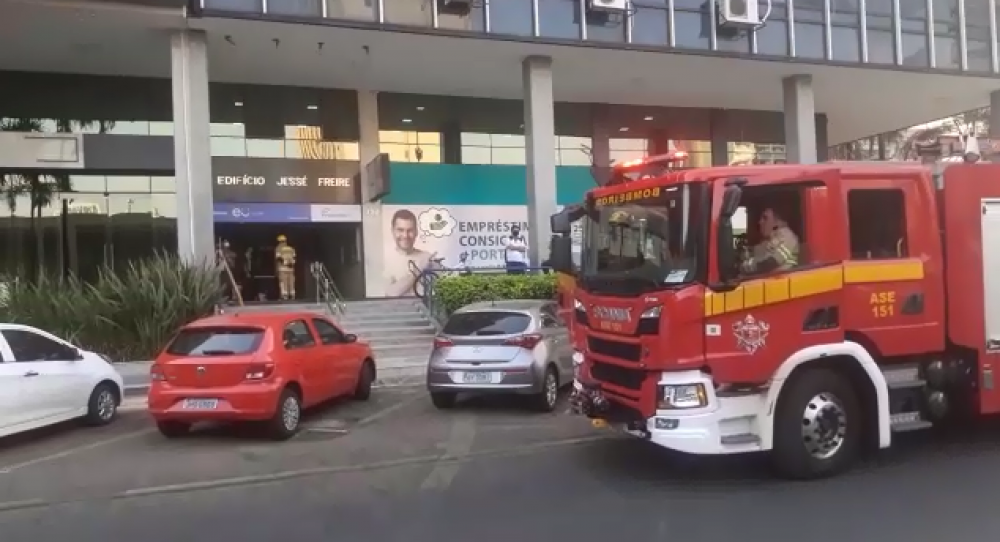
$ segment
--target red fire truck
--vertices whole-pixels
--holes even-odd
[[[846,469],[864,450],[890,447],[894,434],[1000,411],[1000,392],[994,381],[994,364],[1000,363],[1000,164],[880,163],[716,167],[685,170],[594,188],[576,213],[553,215],[552,268],[574,276],[573,327],[582,362],[575,404],[599,426],[613,426],[671,450],[706,455],[768,451],[779,474],[797,478],[821,477]],[[766,241],[756,224],[766,209],[780,216],[799,239],[798,258],[793,268],[756,274],[743,272],[739,256]],[[579,268],[572,266],[568,233],[572,219],[584,220],[583,248]],[[744,220],[745,235],[734,232]]]

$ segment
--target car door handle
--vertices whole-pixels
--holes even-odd
[[[28,371],[22,376],[27,377],[34,377],[39,375],[39,373],[35,371]]]

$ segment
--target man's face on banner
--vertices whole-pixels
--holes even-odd
[[[416,222],[403,218],[398,218],[393,222],[392,229],[393,235],[397,248],[406,252],[413,250],[417,233]]]

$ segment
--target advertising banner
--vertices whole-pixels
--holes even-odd
[[[462,255],[466,257],[466,265],[475,268],[503,268],[506,264],[504,237],[510,235],[511,226],[520,226],[522,238],[528,239],[527,207],[518,205],[382,205],[384,261],[382,274],[370,273],[368,280],[379,282],[368,286],[368,292],[379,292],[388,297],[413,296],[412,285],[417,274],[428,267],[431,258],[444,258],[441,265],[446,268],[459,268]],[[573,234],[578,247],[581,235],[577,229]],[[529,266],[538,266],[541,262],[529,262]]]
[[[357,177],[359,166],[358,161],[227,157],[212,157],[214,201],[235,203],[361,204],[360,189]]]
[[[214,203],[213,208],[214,222],[227,223],[274,223],[311,222],[311,210],[309,205],[305,204],[271,203]]]

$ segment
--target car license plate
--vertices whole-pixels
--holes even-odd
[[[217,408],[218,404],[218,399],[185,399],[183,403],[183,409],[200,410],[213,410]]]
[[[493,382],[492,372],[465,372],[463,376],[463,382],[469,384],[489,384]]]

